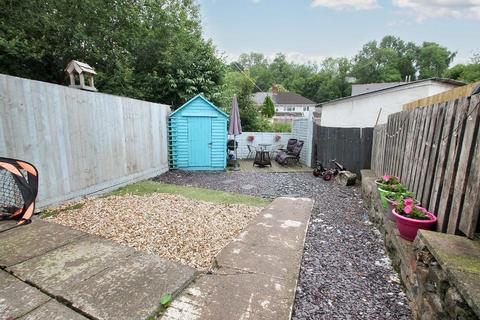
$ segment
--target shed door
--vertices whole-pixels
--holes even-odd
[[[189,117],[188,120],[188,130],[189,152],[189,167],[211,167],[211,153],[212,149],[211,128],[211,117]]]

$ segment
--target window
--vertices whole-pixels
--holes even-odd
[[[285,109],[287,112],[291,112],[295,111],[295,107],[290,106],[286,106],[288,107],[285,107]]]
[[[309,111],[309,106],[304,106],[303,109],[303,111]]]

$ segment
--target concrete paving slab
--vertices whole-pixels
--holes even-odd
[[[84,233],[56,224],[50,223],[37,219],[30,224],[0,233],[0,267],[6,267],[11,266],[22,262],[26,260],[40,255],[62,246],[75,240],[84,235]]]
[[[115,265],[75,286],[67,293],[65,298],[72,303],[72,306],[81,310],[95,319],[145,319],[158,308],[161,296],[166,293],[177,294],[187,286],[195,277],[195,269],[167,261],[157,256],[137,253],[126,258],[124,262]]]
[[[0,271],[0,319],[14,319],[23,315],[46,303],[51,298],[38,290],[17,279],[13,276],[4,271]]]
[[[127,256],[136,253],[133,249],[117,244],[105,239],[93,236],[80,239],[74,242],[44,254],[8,268],[16,276],[23,280],[31,283],[52,295],[65,297],[73,286],[125,260]]]
[[[281,277],[292,277],[297,278],[303,250],[304,241],[313,204],[312,200],[303,198],[277,198],[255,218],[249,226],[233,241],[222,250],[216,257],[217,266],[232,267],[247,271]]]
[[[79,314],[65,306],[54,300],[50,300],[50,301],[34,310],[23,317],[19,318],[19,320],[66,320],[87,320],[89,319]]]
[[[17,222],[18,221],[10,220],[1,220],[0,223],[0,232],[4,231],[16,226]]]
[[[274,320],[289,319],[295,296],[296,285],[299,272],[305,237],[313,205],[313,200],[298,198],[277,198],[255,218],[249,226],[231,243],[224,248],[216,257],[218,269],[192,283],[186,291],[172,303],[162,319],[172,320],[191,319],[189,320],[216,319],[242,320],[249,319],[263,319]]]
[[[292,280],[286,283],[281,279],[265,275],[250,273],[243,273],[233,270],[222,270],[223,275],[206,275],[190,286],[167,310],[162,320],[182,320],[187,319],[192,320],[207,319],[211,320],[260,319],[289,319],[292,305],[292,298],[295,292],[295,281]]]

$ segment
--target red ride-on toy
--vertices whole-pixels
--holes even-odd
[[[317,160],[316,162],[317,166],[315,167],[313,171],[313,175],[316,177],[322,176],[323,180],[328,181],[330,181],[333,177],[339,173],[339,171],[343,171],[347,169],[341,164],[335,160],[331,160],[332,164],[333,162],[335,166],[335,168],[324,168],[321,162]]]

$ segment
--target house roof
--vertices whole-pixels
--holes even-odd
[[[311,100],[300,95],[294,92],[280,92],[272,95],[272,97],[275,103],[280,104],[317,104]]]
[[[203,96],[202,94],[198,94],[185,103],[169,115],[171,117],[182,109],[186,107],[191,104],[194,100],[198,99],[202,99],[204,101],[212,107],[217,111],[223,115],[228,118],[228,115],[217,107]]]
[[[280,92],[276,93],[266,92],[258,92],[253,94],[252,98],[257,105],[263,104],[265,97],[267,96],[271,97],[274,104],[317,104],[311,100],[300,95],[294,92]]]
[[[411,86],[411,85],[430,81],[439,82],[449,84],[453,86],[462,86],[466,83],[459,81],[450,79],[442,78],[430,78],[426,79],[409,82],[402,83],[397,85],[381,89],[375,91],[371,91],[351,96],[341,98],[324,102],[319,105],[322,106],[326,104],[335,103],[341,101],[352,100],[372,94],[381,92],[385,92],[401,87]]]
[[[377,91],[383,89],[392,87],[397,86],[401,84],[404,84],[406,82],[391,82],[387,83],[378,83],[358,84],[353,84],[352,87],[352,91],[351,96],[352,96],[369,92]]]

